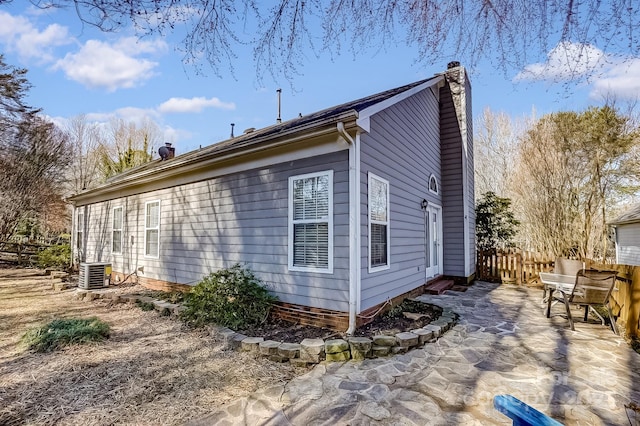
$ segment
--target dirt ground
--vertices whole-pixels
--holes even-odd
[[[187,329],[177,320],[159,316],[157,312],[144,312],[136,306],[125,304],[110,304],[103,300],[89,302],[77,301],[71,296],[75,290],[56,292],[50,288],[50,280],[37,270],[0,268],[0,425],[99,425],[122,424],[151,425],[178,424],[205,416],[228,402],[249,394],[259,388],[274,383],[286,381],[306,371],[237,352],[223,350],[222,342],[215,336]],[[46,354],[30,353],[20,342],[21,336],[30,328],[57,318],[83,318],[96,316],[111,325],[111,338],[98,345],[68,347],[62,350]]]

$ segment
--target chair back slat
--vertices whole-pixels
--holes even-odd
[[[617,273],[616,271],[580,270],[576,276],[576,282],[569,301],[572,303],[583,304],[606,304],[615,284]]]
[[[559,257],[555,259],[554,268],[554,273],[556,274],[574,276],[581,270],[585,268],[584,262],[580,260],[570,259]]]

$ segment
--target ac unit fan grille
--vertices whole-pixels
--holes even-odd
[[[110,266],[109,264],[101,263],[86,263],[82,265],[81,263],[78,287],[85,289],[92,289],[103,288],[105,285],[106,271],[105,273],[106,268]]]

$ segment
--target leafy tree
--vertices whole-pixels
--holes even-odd
[[[511,204],[511,200],[497,196],[494,192],[489,191],[485,193],[479,201],[476,207],[476,233],[477,247],[482,250],[497,248],[502,248],[512,246],[512,240],[516,233],[516,229],[519,224],[510,208]]]
[[[605,2],[594,0],[575,1],[545,0],[516,1],[510,0],[435,0],[413,1],[371,0],[279,0],[271,3],[254,0],[136,0],[29,0],[40,8],[61,7],[74,8],[82,22],[107,31],[114,31],[133,26],[141,36],[171,32],[184,32],[183,47],[186,63],[208,62],[216,71],[235,60],[234,47],[247,44],[253,46],[257,71],[281,72],[290,77],[309,54],[338,53],[345,48],[356,55],[371,47],[377,51],[401,42],[417,47],[417,59],[425,63],[439,62],[446,53],[450,59],[461,59],[471,66],[487,58],[505,71],[511,66],[519,69],[546,54],[553,48],[560,53],[565,52],[571,57],[582,57],[579,64],[569,63],[571,77],[579,77],[585,72],[595,72],[605,59],[594,55],[593,46],[603,46],[625,52],[631,57],[640,56],[640,8],[633,6],[629,0],[613,0]],[[1,5],[13,0],[0,0]]]

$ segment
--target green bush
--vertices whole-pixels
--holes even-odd
[[[73,344],[80,344],[92,342],[99,342],[109,337],[110,326],[94,316],[87,319],[60,319],[54,320],[42,326],[30,329],[22,338],[22,342],[28,346],[28,349],[38,352],[51,352],[63,346]]]
[[[263,286],[261,281],[247,268],[237,264],[231,267],[208,275],[194,287],[192,291],[188,293],[184,303],[185,309],[181,314],[181,318],[186,322],[195,326],[201,326],[209,323],[213,323],[238,330],[262,324],[267,318],[272,305],[277,299]]]
[[[135,304],[143,311],[152,311],[155,309],[155,305],[153,303],[149,302],[145,302],[140,300],[136,300]]]
[[[38,266],[42,268],[52,268],[65,269],[69,267],[71,258],[71,248],[69,244],[62,244],[49,247],[38,253]]]

